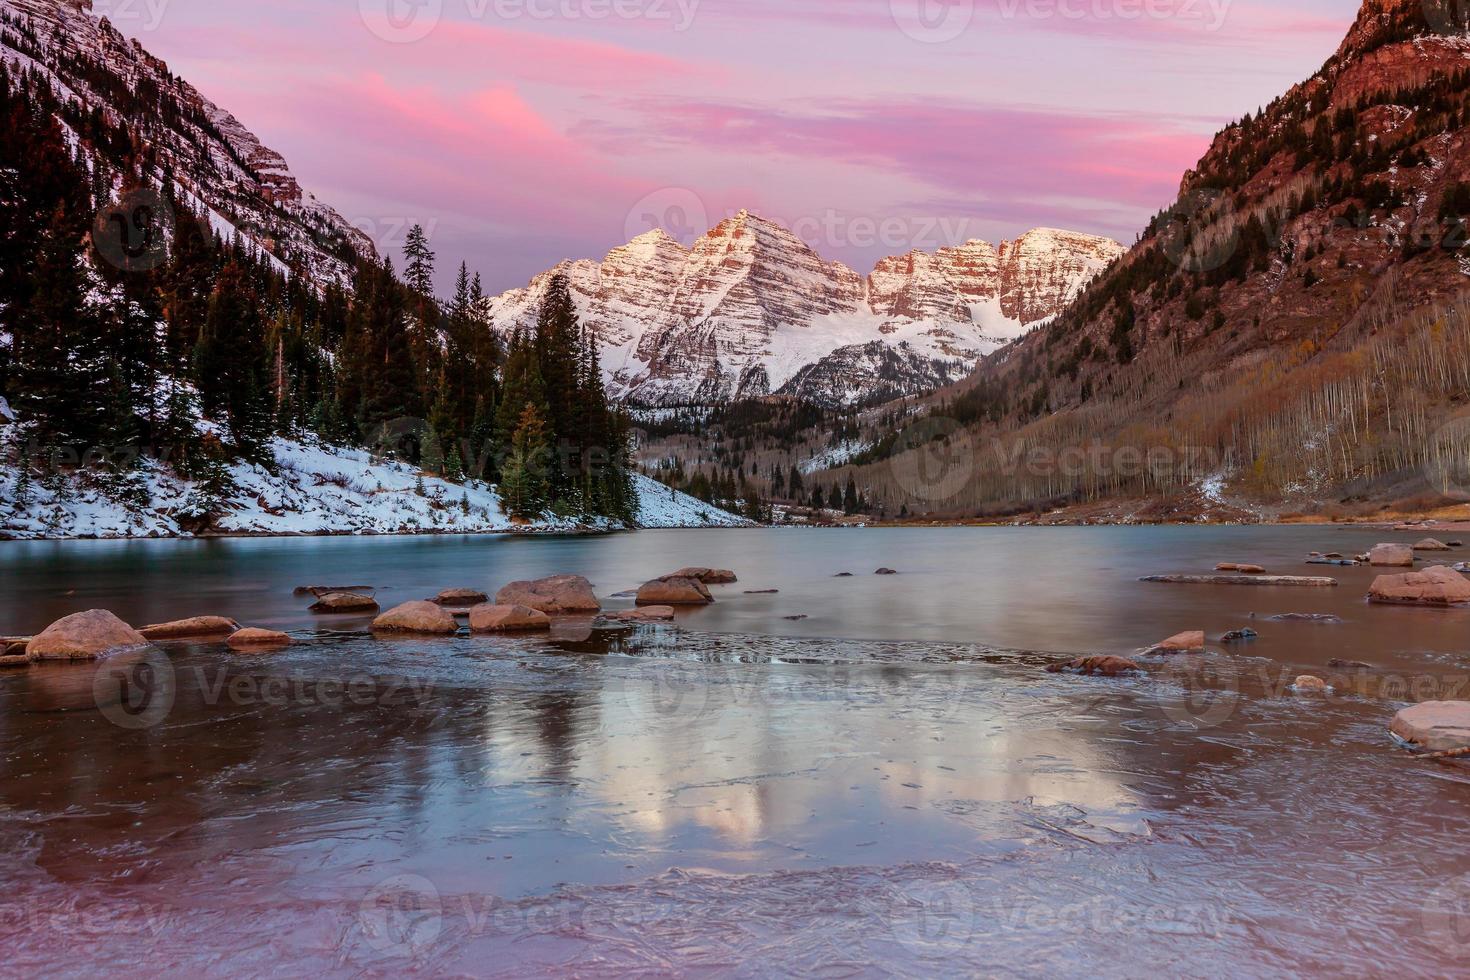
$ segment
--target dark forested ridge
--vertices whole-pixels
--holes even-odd
[[[315,436],[329,443],[369,446],[452,480],[504,482],[506,508],[516,517],[581,514],[633,521],[638,506],[628,481],[628,427],[603,394],[596,352],[561,289],[548,301],[536,329],[503,352],[480,318],[480,279],[461,267],[454,296],[443,303],[431,294],[434,256],[420,229],[409,236],[400,277],[391,259],[352,254],[350,282],[314,277],[219,224],[175,172],[171,160],[116,112],[97,111],[61,94],[47,73],[0,61],[0,388],[14,416],[6,450],[26,481],[70,472],[97,480],[122,497],[147,496],[136,470],[145,459],[161,462],[205,488],[206,511],[230,506],[228,464],[242,459],[272,468],[271,438]]]

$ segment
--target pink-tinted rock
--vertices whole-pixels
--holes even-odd
[[[227,645],[233,649],[256,649],[289,646],[292,642],[292,638],[287,634],[283,632],[257,628],[245,628],[237,631],[228,637]]]
[[[452,614],[433,602],[425,601],[416,601],[403,604],[377,617],[372,624],[373,632],[388,632],[441,635],[453,634],[458,631],[458,626]]]
[[[1296,678],[1292,686],[1297,693],[1304,694],[1325,693],[1327,689],[1327,684],[1322,678],[1311,675],[1301,675]]]
[[[552,625],[550,616],[543,612],[524,605],[508,605],[480,604],[470,610],[470,629],[475,632],[524,632],[550,630]]]
[[[553,616],[560,615],[594,614],[601,611],[601,605],[594,593],[590,582],[582,576],[562,575],[538,580],[513,582],[500,590],[495,597],[496,605],[523,605]]]
[[[1421,749],[1432,752],[1451,751],[1470,747],[1470,701],[1429,701],[1413,705],[1398,712],[1389,728],[1394,734]]]
[[[688,567],[673,573],[671,577],[678,577],[695,579],[706,585],[727,584],[735,584],[738,580],[735,572],[729,570],[698,567]]]
[[[1049,666],[1047,670],[1052,673],[1076,673],[1089,676],[1116,677],[1126,673],[1140,671],[1140,666],[1135,662],[1126,658],[1115,656],[1091,656]]]
[[[1368,552],[1367,558],[1370,565],[1381,567],[1412,567],[1414,563],[1413,549],[1408,545],[1403,544],[1386,543],[1377,545]]]
[[[150,641],[226,637],[240,629],[239,624],[232,619],[213,616],[203,616],[167,623],[143,627],[138,631]]]
[[[649,582],[640,588],[635,601],[638,606],[662,605],[667,606],[692,605],[705,605],[715,601],[708,589],[697,579],[670,576]]]
[[[1370,588],[1369,595],[1370,601],[1378,603],[1438,606],[1449,606],[1470,602],[1470,581],[1458,572],[1446,566],[1431,566],[1420,571],[1377,577]]]
[[[454,608],[466,608],[486,603],[489,597],[486,593],[472,589],[449,589],[440,592],[432,601],[439,605]]]
[[[1205,650],[1205,635],[1203,631],[1187,631],[1170,637],[1151,647],[1149,653],[1164,654],[1201,653]]]
[[[309,610],[316,613],[361,613],[378,611],[380,607],[375,598],[355,593],[328,593],[318,598],[317,602],[310,606]]]
[[[149,640],[109,611],[97,609],[73,614],[55,622],[28,643],[27,654],[31,661],[70,660],[90,661],[102,659],[149,645]]]

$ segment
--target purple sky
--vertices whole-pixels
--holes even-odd
[[[255,0],[98,0],[95,7],[284,154],[304,185],[394,252],[411,222],[424,224],[440,257],[441,281],[465,258],[495,291],[520,284],[563,257],[596,257],[656,223],[685,240],[743,206],[791,225],[826,257],[842,259],[865,273],[880,256],[982,237],[996,242],[1041,224],[1107,234],[1128,242],[1172,193],[1220,125],[1263,104],[1315,70],[1334,50],[1358,9],[1354,0],[492,0]]]

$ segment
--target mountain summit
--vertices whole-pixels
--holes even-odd
[[[715,226],[687,249],[662,231],[651,231],[610,252],[602,261],[566,261],[528,284],[487,301],[487,315],[502,334],[531,326],[552,276],[567,275],[584,321],[602,345],[604,369],[615,394],[650,405],[707,403],[780,393],[831,405],[866,403],[929,391],[967,375],[982,357],[1049,319],[1124,250],[1115,241],[1072,232],[1038,229],[997,247],[978,239],[934,252],[914,251],[882,260],[866,278],[839,262],[828,262],[788,228],[743,209]]]

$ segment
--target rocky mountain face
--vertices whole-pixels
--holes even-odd
[[[146,144],[144,179],[155,189],[171,178],[177,199],[206,214],[213,230],[226,237],[241,236],[280,261],[283,266],[319,282],[347,283],[357,258],[375,255],[373,243],[331,208],[304,192],[280,155],[265,146],[236,119],[171,72],[166,64],[117,31],[105,17],[93,17],[88,0],[0,0],[0,57],[21,70],[39,70],[89,112],[102,113],[112,123],[123,123]]]
[[[951,505],[975,508],[997,501],[1066,501],[1211,488],[1267,500],[1362,499],[1424,482],[1423,473],[1461,451],[1434,441],[1470,401],[1466,310],[1470,308],[1470,8],[1457,0],[1368,0],[1341,46],[1310,79],[1219,133],[1196,167],[1184,174],[1178,199],[1152,221],[1137,243],[1046,326],[986,360],[974,376],[945,394],[946,412],[989,444],[1155,449],[1178,464],[1165,469],[1029,473],[981,457],[971,479],[945,499]]]
[[[552,275],[567,275],[586,326],[598,337],[611,390],[617,395],[647,405],[707,404],[777,393],[833,405],[875,402],[935,389],[967,375],[980,358],[1052,316],[1123,251],[1117,243],[1093,236],[1050,230],[1036,230],[997,248],[983,241],[884,259],[867,278],[840,263],[828,262],[783,226],[744,211],[723,221],[687,249],[661,231],[652,231],[609,253],[605,260],[565,262],[528,284],[487,301],[487,316],[503,334],[531,326]]]

